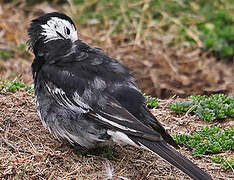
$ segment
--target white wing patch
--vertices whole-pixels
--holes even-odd
[[[75,92],[73,98],[74,101],[82,107],[86,109],[91,109],[91,107],[87,104],[83,102],[83,98],[80,96],[79,95],[77,92]]]
[[[53,40],[63,39],[63,38],[67,39],[71,39],[72,43],[73,42],[79,39],[78,38],[77,32],[73,24],[72,25],[69,21],[62,19],[61,19],[57,17],[52,17],[51,19],[46,22],[48,23],[40,26],[43,28],[43,32],[41,34],[45,36],[45,43],[50,41]],[[68,34],[66,30],[69,29],[70,33]],[[63,37],[59,36],[62,35]]]
[[[73,100],[76,104],[75,104],[67,97],[65,92],[61,89],[56,87],[51,89],[47,83],[46,86],[48,90],[57,102],[62,106],[66,108],[68,108],[76,112],[83,113],[87,113],[91,111],[92,109],[89,105],[85,103],[82,97],[81,98],[77,92],[74,93],[72,101]],[[104,117],[97,113],[92,113],[93,116],[106,123],[107,123],[112,126],[122,130],[127,131],[134,132],[134,133],[138,132],[137,130],[124,126],[108,119]],[[113,116],[113,117],[122,121],[125,120],[117,116],[118,117]]]
[[[127,144],[132,145],[136,147],[140,147],[130,139],[125,133],[119,131],[115,131],[109,130],[106,132],[111,136],[113,141],[118,144],[122,144],[125,145]]]
[[[132,129],[125,126],[119,124],[110,120],[105,118],[98,114],[93,114],[94,116],[107,123],[113,126],[126,131],[137,132],[137,130]]]
[[[46,86],[48,90],[52,95],[56,101],[57,102],[62,106],[70,109],[74,111],[82,113],[86,113],[89,112],[90,107],[83,102],[81,100],[78,96],[79,96],[76,92],[74,96],[74,101],[78,104],[76,105],[67,97],[65,92],[61,89],[60,88],[56,88],[52,89],[46,84]]]
[[[128,118],[122,118],[121,116],[113,115],[107,113],[102,111],[103,114],[105,114],[110,117],[117,119],[121,121],[129,122],[132,123],[132,121],[127,119]]]

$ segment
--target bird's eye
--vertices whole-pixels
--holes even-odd
[[[67,35],[70,35],[70,29],[66,27],[66,31]]]

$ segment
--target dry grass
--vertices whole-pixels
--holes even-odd
[[[110,172],[113,167],[113,179],[142,179],[190,179],[186,175],[157,156],[149,152],[129,146],[117,146],[112,147],[116,155],[112,158],[108,160],[101,156],[95,156],[91,155],[85,156],[77,155],[76,151],[68,144],[64,142],[60,142],[53,138],[42,125],[35,109],[34,99],[33,95],[23,91],[13,93],[8,93],[0,94],[0,178],[7,179],[108,179],[108,167]],[[160,108],[152,111],[160,122],[162,122],[172,135],[178,134],[184,132],[188,133],[198,129],[206,124],[200,121],[194,116],[181,117],[177,116],[170,111],[168,107],[169,104],[178,100],[171,99],[169,100],[159,100]],[[180,152],[190,159],[196,164],[211,175],[215,179],[232,179],[234,176],[230,171],[226,172],[221,169],[220,165],[213,163],[208,156],[204,156],[197,158],[192,157],[191,152],[184,148],[180,148]],[[231,123],[225,122],[220,126],[226,126]],[[226,152],[225,155],[230,155],[232,152]]]
[[[163,98],[171,97],[175,94],[182,97],[185,97],[191,94],[202,94],[225,93],[230,95],[234,95],[234,65],[215,61],[215,58],[207,57],[199,48],[195,49],[175,49],[164,46],[160,39],[154,38],[141,43],[137,43],[133,40],[129,42],[125,42],[126,37],[123,33],[116,37],[105,31],[100,31],[94,27],[84,28],[78,28],[79,37],[90,45],[97,46],[103,48],[106,53],[127,65],[132,71],[141,89],[147,94]],[[1,5],[0,18],[4,20],[0,22],[0,49],[11,49],[16,52],[15,56],[5,61],[0,60],[0,76],[4,79],[13,79],[17,77],[27,83],[32,83],[30,67],[33,57],[29,55],[25,56],[24,52],[18,50],[17,46],[27,41],[27,29],[32,19],[44,13],[59,10],[52,7],[45,3],[32,8],[26,7],[22,4],[18,6],[14,4]]]

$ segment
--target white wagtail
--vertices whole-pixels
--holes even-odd
[[[163,127],[150,112],[145,105],[145,99],[138,87],[128,69],[114,59],[104,54],[100,49],[91,47],[78,39],[76,27],[70,18],[64,14],[55,12],[46,14],[32,21],[28,30],[29,40],[29,46],[33,51],[35,58],[32,64],[37,109],[44,126],[57,138],[67,139],[72,145],[81,150],[90,149],[111,142],[129,144],[137,147],[146,149],[160,156],[189,175],[191,178],[199,180],[211,180],[212,178],[189,160],[176,151],[172,146],[178,149],[178,146],[171,136],[167,133]]]

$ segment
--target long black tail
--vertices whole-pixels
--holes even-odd
[[[164,142],[153,142],[142,138],[136,137],[131,136],[130,138],[136,143],[139,143],[149,150],[152,151],[160,156],[167,161],[181,170],[195,180],[212,180],[212,178],[206,173],[199,168],[189,160],[183,156],[181,154],[171,147]]]

